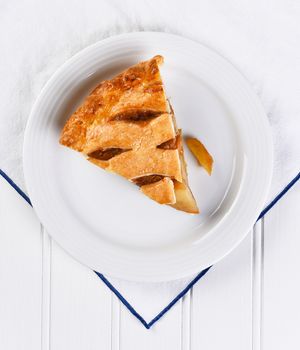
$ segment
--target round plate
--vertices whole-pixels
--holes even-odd
[[[68,252],[82,263],[106,275],[140,281],[159,281],[177,279],[197,272],[215,263],[233,249],[245,236],[257,218],[266,198],[270,183],[272,167],[272,145],[269,127],[263,108],[244,77],[225,59],[201,44],[178,36],[162,33],[142,32],[115,36],[97,43],[80,52],[63,65],[47,83],[36,102],[26,128],[24,148],[24,168],[27,187],[34,207],[41,221],[51,236]],[[159,205],[140,193],[137,187],[120,177],[106,172],[87,161],[78,153],[60,145],[58,141],[62,127],[70,115],[95,86],[104,79],[108,79],[130,66],[157,54],[162,54],[165,59],[162,74],[168,96],[173,106],[179,127],[183,130],[184,136],[191,135],[201,140],[214,157],[213,175],[209,176],[196,162],[187,149],[185,150],[190,185],[201,211],[201,215],[192,215]]]

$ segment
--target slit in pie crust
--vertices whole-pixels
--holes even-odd
[[[170,205],[176,209],[190,213],[199,213],[198,207],[188,184],[187,172],[182,143],[181,131],[177,129],[174,112],[166,96],[160,73],[159,67],[163,62],[163,57],[158,55],[147,61],[141,62],[129,68],[110,80],[103,81],[96,87],[67,121],[61,133],[60,144],[82,153],[89,161],[106,170],[120,175],[139,186],[142,193],[158,203]]]

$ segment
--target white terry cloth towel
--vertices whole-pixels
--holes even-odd
[[[163,31],[181,35],[196,40],[220,53],[235,65],[249,81],[260,98],[270,121],[272,128],[275,152],[274,174],[268,201],[269,203],[299,171],[300,165],[300,34],[300,1],[268,1],[254,0],[250,1],[220,0],[210,1],[138,0],[92,0],[88,1],[70,0],[61,1],[57,0],[47,1],[29,0],[21,1],[13,0],[8,2],[2,2],[0,6],[0,44],[1,48],[0,83],[0,103],[1,107],[0,122],[0,167],[26,192],[22,168],[22,155],[23,135],[27,119],[34,102],[42,88],[57,68],[73,55],[85,47],[111,35],[133,31]],[[130,300],[147,320],[151,319],[191,281],[193,277],[180,281],[158,284],[152,286],[122,281],[111,280],[113,284],[123,293],[130,296]],[[145,298],[151,299],[153,293],[161,294],[160,303],[144,310]]]

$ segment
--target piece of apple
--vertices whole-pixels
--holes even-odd
[[[189,137],[185,139],[188,147],[197,160],[200,165],[204,167],[204,169],[209,173],[207,174],[211,175],[213,166],[213,159],[212,157],[205,147],[198,139]]]
[[[187,184],[174,180],[174,188],[176,200],[176,203],[170,205],[175,209],[183,211],[194,214],[198,214],[199,212],[197,205],[192,193]]]

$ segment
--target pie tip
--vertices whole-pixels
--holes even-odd
[[[164,57],[161,55],[157,55],[152,58],[155,60],[158,65],[159,66],[163,64],[164,62]]]

